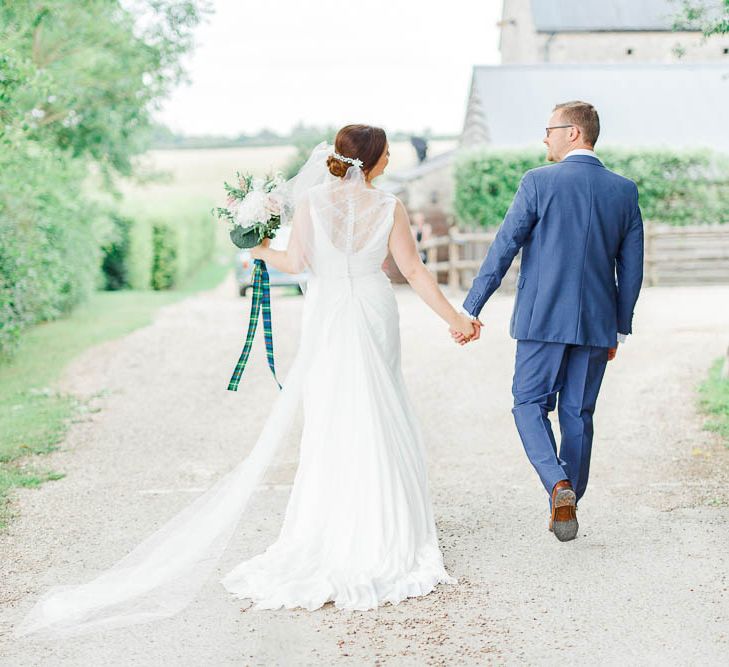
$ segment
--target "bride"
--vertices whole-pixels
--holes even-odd
[[[252,250],[252,256],[288,273],[309,270],[299,350],[254,449],[242,462],[118,562],[86,584],[53,587],[40,598],[15,630],[16,636],[57,638],[173,616],[190,603],[221,557],[251,495],[291,427],[298,405],[303,402],[304,419],[299,462],[279,537],[262,553],[240,563],[219,581],[236,598],[252,600],[254,609],[316,609],[331,601],[339,609],[364,610],[431,592],[438,583],[457,583],[446,571],[438,542],[428,487],[423,439],[401,373],[398,311],[394,292],[381,267],[388,250],[417,295],[453,329],[470,339],[478,325],[452,307],[420,259],[404,205],[394,196],[374,188],[372,181],[388,166],[389,146],[383,129],[364,125],[349,125],[339,130],[333,147],[321,143],[298,174],[279,189],[283,220],[291,221],[291,233],[286,251],[274,251],[266,242]]]

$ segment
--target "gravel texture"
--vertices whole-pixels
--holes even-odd
[[[152,325],[86,352],[67,369],[62,388],[84,398],[86,409],[72,426],[61,448],[42,460],[66,478],[14,494],[17,517],[0,539],[0,665],[438,665],[590,662],[594,664],[725,664],[729,649],[729,451],[714,434],[703,431],[694,389],[729,342],[729,287],[645,289],[638,305],[634,332],[608,369],[595,415],[596,434],[590,485],[579,507],[580,530],[576,540],[560,544],[548,530],[548,499],[524,454],[510,414],[514,342],[507,335],[511,296],[495,296],[483,312],[486,327],[479,342],[462,348],[452,344],[444,328],[407,287],[398,287],[405,375],[427,439],[431,492],[447,568],[460,583],[371,612],[342,612],[329,605],[316,611],[247,611],[212,578],[191,606],[170,620],[56,642],[13,641],[10,628],[48,585],[85,581],[114,562],[243,457],[253,444],[265,415],[248,404],[250,397],[265,405],[278,391],[265,364],[261,337],[238,394],[225,390],[242,342],[249,301],[237,298],[230,280],[217,289],[164,308]],[[296,440],[293,436],[254,498],[217,570],[221,576],[242,559],[263,551],[278,533],[297,462]],[[276,293],[273,312],[277,359],[283,378],[296,349],[302,299]]]

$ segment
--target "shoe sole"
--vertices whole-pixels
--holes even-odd
[[[576,495],[572,489],[567,488],[559,490],[554,498],[555,515],[552,527],[553,532],[559,541],[569,541],[575,539],[578,529],[578,523],[576,517],[575,507],[576,503]]]

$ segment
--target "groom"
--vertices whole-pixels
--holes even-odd
[[[499,285],[520,248],[522,258],[509,334],[518,341],[512,390],[514,399],[513,416],[527,455],[550,496],[550,529],[560,541],[574,540],[578,527],[575,509],[587,486],[593,433],[592,419],[606,364],[616,356],[617,346],[631,331],[633,312],[641,287],[643,272],[643,226],[635,182],[607,170],[593,150],[600,130],[598,113],[590,103],[574,101],[556,105],[546,127],[547,160],[556,163],[527,171],[462,307],[477,323],[474,341],[480,334],[479,313]],[[561,438],[559,453],[547,414],[558,407]],[[460,334],[451,332],[458,343],[467,342]]]

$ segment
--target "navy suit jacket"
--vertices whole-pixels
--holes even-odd
[[[628,335],[632,332],[632,317],[643,279],[643,226],[636,183],[605,168],[599,159],[585,155],[572,155],[558,163],[530,170],[523,176],[514,199],[463,304],[470,315],[477,316],[488,299],[498,287],[517,253],[522,247],[522,258],[510,331],[512,338],[602,347],[617,347],[617,332]]]

